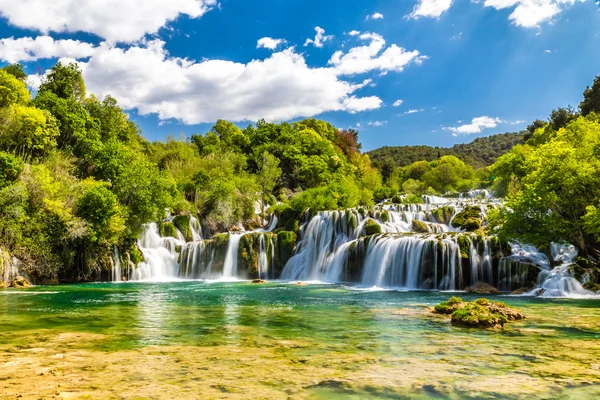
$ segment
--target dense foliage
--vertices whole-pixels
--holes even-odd
[[[586,89],[581,107],[581,115],[571,108],[553,110],[547,124],[542,125],[538,123],[525,144],[516,146],[508,153],[500,157],[489,169],[497,195],[506,196],[506,207],[491,214],[492,222],[499,234],[509,239],[515,239],[544,248],[548,247],[550,242],[568,242],[579,247],[581,254],[596,262],[600,255],[600,104],[596,100],[600,89],[599,78],[595,78],[594,87]]]
[[[265,215],[267,206],[282,202],[299,214],[309,208],[313,210],[372,204],[374,191],[381,186],[381,177],[366,155],[361,154],[357,131],[340,131],[327,122],[311,119],[295,123],[274,124],[261,121],[242,130],[231,122],[221,120],[205,135],[192,135],[190,140],[169,138],[166,142],[148,143],[112,97],[99,98],[87,94],[83,78],[76,64],[59,65],[54,66],[32,99],[24,83],[27,77],[20,65],[9,65],[0,71],[0,249],[18,258],[24,270],[36,281],[55,279],[76,281],[96,278],[111,266],[113,247],[120,247],[122,253],[138,258],[134,245],[146,223],[166,218],[167,214],[194,215],[212,232],[262,224],[256,213]]]
[[[453,155],[475,168],[491,165],[499,156],[507,152],[515,145],[523,143],[524,133],[504,133],[478,138],[467,144],[457,144],[450,148],[423,146],[385,146],[367,153],[372,159],[374,164],[378,166],[383,170],[395,167],[403,167],[411,164],[417,161],[432,161],[446,155]]]

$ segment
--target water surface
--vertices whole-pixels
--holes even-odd
[[[224,282],[181,281],[165,283],[86,284],[0,291],[0,397],[48,398],[55,396],[66,398],[387,398],[592,398],[600,396],[600,300],[588,299],[544,299],[502,296],[501,300],[522,309],[529,318],[499,330],[481,330],[453,327],[446,318],[430,314],[429,307],[449,297],[452,293],[417,291],[367,291],[341,285],[316,285],[298,286],[286,283],[252,284],[248,282]],[[463,298],[473,299],[477,297],[460,293]]]

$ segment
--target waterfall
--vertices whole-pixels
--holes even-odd
[[[180,258],[179,278],[188,279],[199,279],[210,278],[212,274],[212,268],[215,252],[213,248],[209,248],[205,241],[195,241],[184,244]]]
[[[151,223],[147,225],[145,230],[138,242],[138,247],[144,255],[144,261],[139,263],[138,266],[131,271],[130,280],[170,280],[178,278],[178,255],[175,247],[185,245],[184,241],[169,237],[160,237],[158,227],[156,223]]]
[[[202,240],[202,230],[201,226],[199,222],[195,217],[191,216],[190,217],[190,226],[192,234],[192,238],[194,242]]]
[[[117,246],[113,246],[113,265],[111,273],[111,280],[114,282],[121,282],[122,280],[121,263],[119,251]]]
[[[230,234],[229,238],[227,251],[224,263],[223,272],[223,279],[233,279],[238,278],[238,252],[240,239],[242,238],[243,234],[235,233],[237,234]]]
[[[480,244],[481,249],[475,244],[471,238],[467,238],[469,245],[469,257],[471,264],[471,283],[473,284],[480,281],[487,282],[493,282],[492,260],[491,249],[489,238],[483,239]]]

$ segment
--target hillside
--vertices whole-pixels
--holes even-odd
[[[426,146],[425,145],[411,146],[386,146],[371,151],[367,153],[373,162],[381,165],[387,160],[400,167],[408,165],[421,160],[431,161],[445,155],[453,155],[474,167],[480,167],[493,164],[498,157],[507,152],[515,145],[523,142],[524,132],[517,133],[506,133],[478,138],[469,143],[463,144],[457,144],[450,148]]]

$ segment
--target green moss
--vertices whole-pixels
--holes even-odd
[[[402,196],[396,195],[392,197],[391,202],[397,204],[402,204],[403,202]]]
[[[161,237],[170,237],[177,238],[177,230],[175,226],[172,222],[166,221],[160,221],[158,224],[159,232]]]
[[[280,231],[277,235],[277,243],[279,260],[279,264],[282,268],[289,259],[293,254],[294,248],[296,244],[297,238],[296,232],[288,231]]]
[[[482,224],[483,219],[481,209],[479,206],[469,206],[454,216],[452,223],[453,227],[462,229],[468,231],[474,231],[480,228]]]
[[[442,223],[447,225],[449,224],[451,219],[455,212],[455,211],[454,207],[450,206],[442,206],[431,211],[431,213],[434,217],[437,222]]]
[[[383,233],[382,232],[381,226],[375,221],[376,220],[370,219],[368,220],[367,220],[364,226],[364,229],[366,236]]]
[[[463,259],[469,259],[471,241],[469,236],[467,235],[469,234],[462,234],[457,237],[457,242],[459,246],[460,250],[460,254]]]
[[[211,240],[215,243],[213,244],[218,247],[223,245],[227,245],[229,240],[229,234],[227,233],[220,233],[213,235],[213,236]]]
[[[512,308],[501,302],[494,302],[484,298],[477,299],[473,302],[463,302],[461,298],[452,297],[449,301],[441,303],[435,306],[434,312],[447,315],[451,313],[451,320],[453,325],[468,326],[483,328],[492,328],[501,327],[508,322],[526,318],[520,310]]]
[[[349,227],[349,228],[353,230],[357,228],[358,224],[357,218],[356,215],[352,214],[351,214],[348,221]]]
[[[190,224],[190,215],[177,215],[172,220],[173,224],[183,235],[186,241],[188,242],[193,240],[193,236]]]
[[[384,211],[380,214],[379,219],[383,222],[388,222],[390,218],[389,215],[390,214],[386,211]]]
[[[416,220],[412,220],[412,229],[416,232],[422,233],[426,233],[429,232],[428,226],[425,222],[421,221],[414,219]]]
[[[137,245],[134,244],[133,243],[129,249],[129,258],[132,263],[136,265],[144,261],[143,253],[138,249]]]

